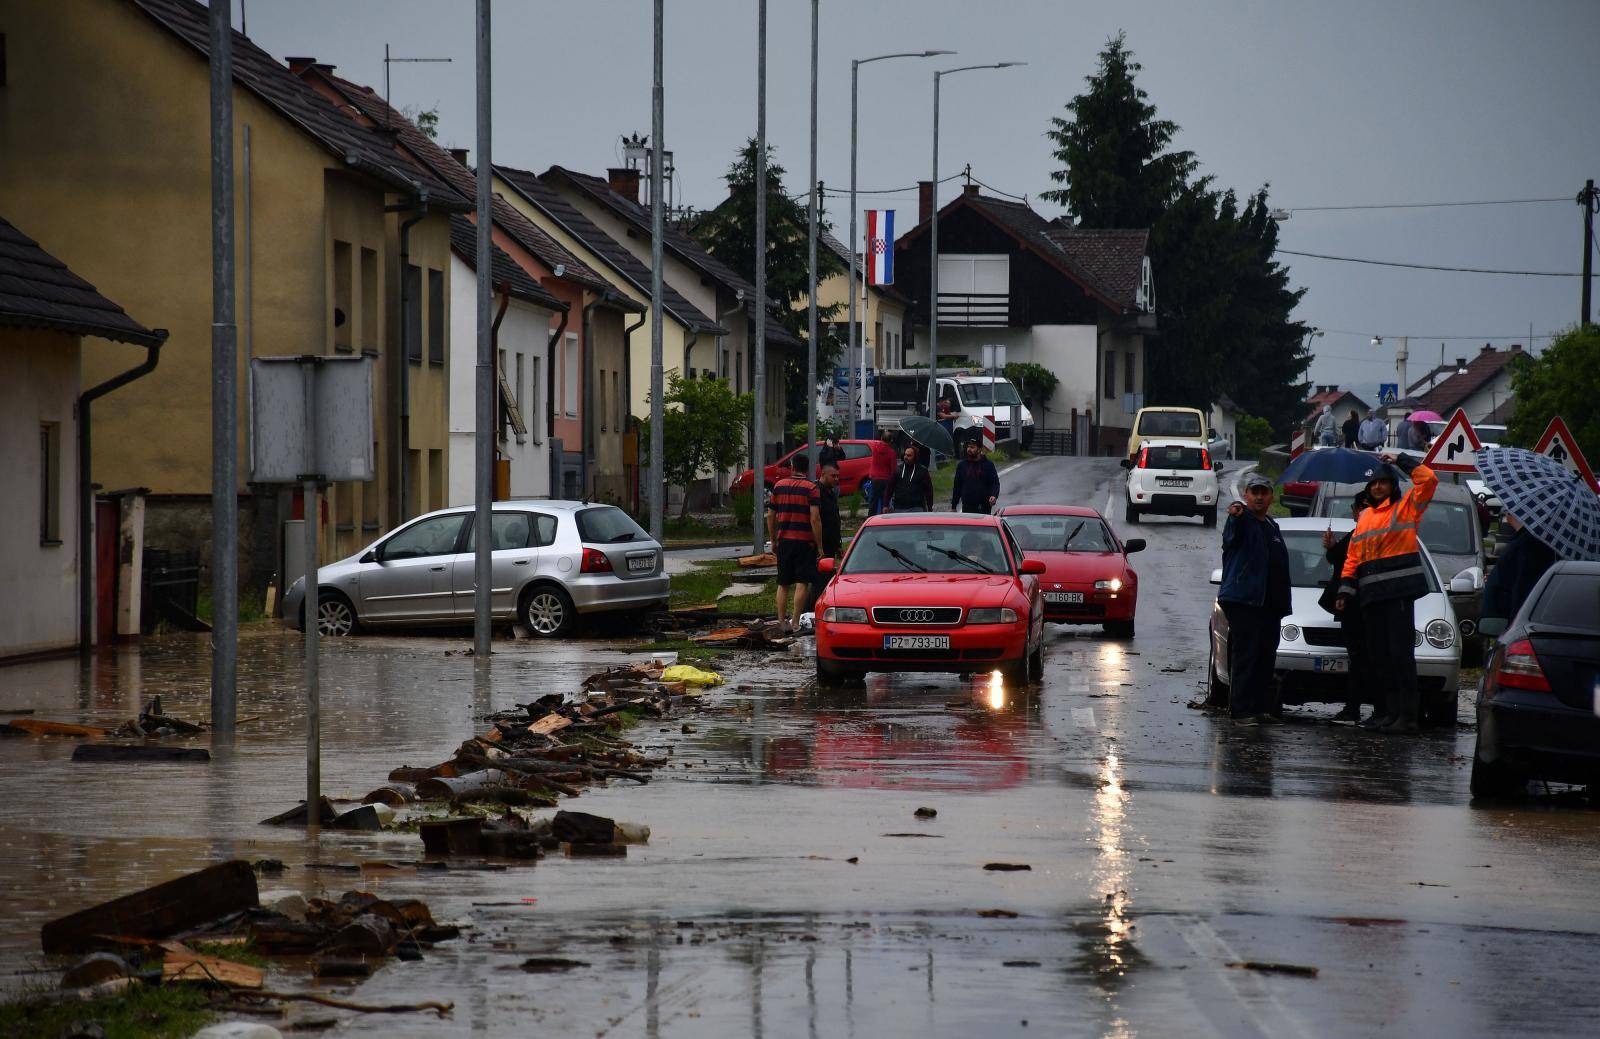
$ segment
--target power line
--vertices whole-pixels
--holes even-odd
[[[1470,206],[1487,206],[1571,202],[1569,196],[1559,198],[1539,198],[1456,201],[1335,205],[1280,207],[1289,212],[1379,210],[1434,208]]]
[[[1539,339],[1555,338],[1564,333],[1541,333],[1530,336],[1526,331],[1508,335],[1421,335],[1384,332],[1376,334],[1378,338],[1386,339],[1403,338],[1421,341],[1481,341]],[[1374,332],[1318,328],[1317,330],[1325,334],[1357,336],[1363,338],[1370,338],[1374,336]]]
[[[1580,273],[1500,269],[1430,265],[1323,254],[1282,249],[1277,249],[1280,254],[1334,261],[1399,268],[1450,272],[1547,277],[1567,277],[1582,278]]]

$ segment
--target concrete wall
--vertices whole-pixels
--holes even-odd
[[[0,327],[0,458],[5,459],[8,506],[0,511],[0,657],[70,648],[77,640],[78,511],[77,428],[75,413],[80,349],[78,337],[57,333]],[[57,535],[50,544],[42,543],[40,526],[42,481],[41,425],[55,423]],[[123,346],[124,354],[143,354],[139,348]]]

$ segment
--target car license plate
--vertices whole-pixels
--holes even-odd
[[[947,650],[950,645],[949,636],[915,635],[885,635],[883,648],[887,650]]]
[[[1318,657],[1313,659],[1313,669],[1318,672],[1331,673],[1346,673],[1348,669],[1348,659],[1341,657],[1332,658],[1326,657]]]
[[[653,569],[655,564],[654,556],[644,556],[628,559],[627,564],[629,572],[645,572]]]
[[[1158,486],[1167,487],[1184,487],[1189,485],[1190,481],[1188,478],[1166,477],[1158,477],[1157,482]]]
[[[1044,592],[1044,598],[1047,603],[1070,604],[1082,604],[1084,600],[1084,592]]]

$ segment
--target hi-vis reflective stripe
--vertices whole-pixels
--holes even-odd
[[[1415,566],[1366,574],[1358,577],[1358,586],[1364,586],[1405,577],[1423,576],[1425,572],[1420,564]]]
[[[1415,529],[1419,526],[1416,522],[1400,523],[1391,522],[1389,526],[1374,529],[1352,537],[1352,541],[1362,541],[1400,531]]]

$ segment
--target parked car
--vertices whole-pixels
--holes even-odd
[[[1235,451],[1233,443],[1219,431],[1211,430],[1208,435],[1206,442],[1206,447],[1211,457],[1216,460],[1235,460]]]
[[[1508,627],[1499,618],[1484,620],[1484,634],[1496,636],[1480,682],[1476,702],[1477,736],[1469,786],[1474,799],[1520,794],[1530,779],[1585,784],[1593,789],[1600,780],[1600,719],[1595,710],[1600,682],[1600,563],[1561,561],[1546,571]]]
[[[1103,624],[1107,634],[1125,639],[1134,636],[1138,586],[1138,577],[1126,557],[1145,548],[1144,539],[1121,541],[1097,510],[1082,506],[1012,505],[998,511],[1028,559],[1044,560],[1046,571],[1039,575],[1046,621],[1061,624]]]
[[[1277,520],[1288,549],[1291,587],[1291,613],[1283,619],[1275,670],[1283,703],[1345,702],[1348,660],[1343,627],[1317,602],[1332,571],[1322,544],[1323,532],[1331,528],[1337,537],[1355,527],[1351,519],[1287,518]],[[1429,590],[1413,607],[1418,683],[1424,722],[1454,719],[1456,713],[1461,641],[1453,613],[1428,549],[1422,547]],[[1228,623],[1219,603],[1214,605],[1210,622],[1210,649],[1208,661],[1209,702],[1218,706],[1228,703]],[[1220,568],[1211,573],[1212,584],[1221,584]]]
[[[839,493],[844,495],[860,492],[862,482],[867,478],[870,468],[872,440],[842,440],[838,442],[845,456],[840,465]],[[773,463],[768,464],[765,469],[765,481],[768,489],[778,481],[793,475],[792,459],[811,450],[809,444],[789,452]],[[748,469],[737,475],[730,485],[730,493],[749,493],[753,483],[753,471]]]
[[[1467,640],[1476,634],[1481,608],[1486,563],[1482,528],[1476,498],[1466,486],[1440,482],[1424,515],[1418,537],[1426,546],[1446,586],[1461,634]],[[1359,483],[1328,483],[1320,485],[1311,507],[1311,516],[1349,519],[1351,500],[1366,485]]]
[[[1027,558],[1003,520],[991,515],[925,513],[875,516],[865,521],[841,560],[822,559],[820,570],[836,574],[816,605],[816,671],[819,684],[831,686],[872,671],[967,673],[1000,669],[1009,685],[1021,685],[1041,675],[1044,605],[1038,576],[1048,568],[1042,560]]]
[[[1135,458],[1146,440],[1157,439],[1169,442],[1179,440],[1196,442],[1203,447],[1208,443],[1209,435],[1205,413],[1198,409],[1186,407],[1148,407],[1138,409],[1128,441],[1128,454],[1130,459]]]
[[[572,633],[581,616],[618,611],[642,611],[667,604],[670,587],[661,547],[625,511],[610,505],[551,500],[511,500],[492,503],[492,612],[497,620],[518,620],[540,638]],[[472,506],[429,512],[394,530],[359,553],[319,569],[319,630],[325,635],[346,635],[363,626],[470,624],[474,616],[475,552]],[[284,597],[284,615],[304,631],[304,578],[294,581]]]
[[[965,440],[981,435],[983,420],[991,417],[995,420],[997,440],[1017,439],[1026,450],[1032,443],[1036,421],[1014,385],[1006,378],[989,375],[982,368],[941,368],[936,374],[935,400],[942,402],[958,451]],[[899,419],[912,414],[928,414],[928,369],[885,369],[877,372],[871,392],[877,424],[880,429],[897,430]]]
[[[1213,462],[1203,444],[1188,440],[1148,439],[1143,443],[1134,457],[1120,463],[1128,472],[1125,490],[1125,522],[1136,525],[1142,515],[1151,514],[1199,516],[1207,528],[1216,526],[1219,494],[1218,474],[1223,468],[1220,462]]]

